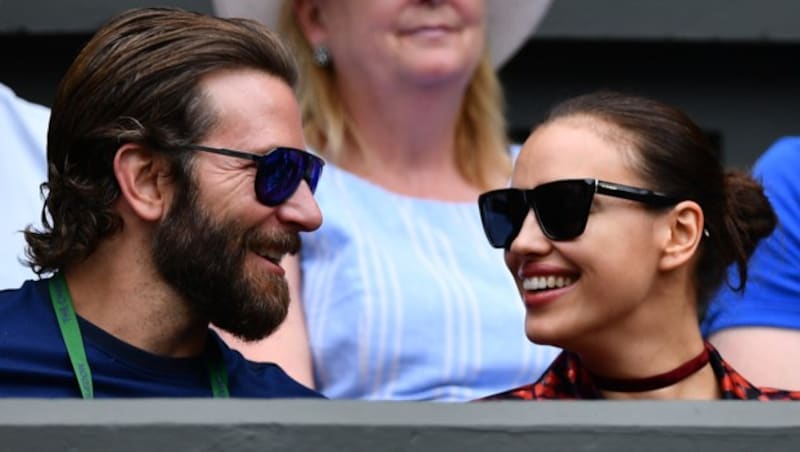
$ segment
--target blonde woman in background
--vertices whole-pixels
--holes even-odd
[[[508,185],[513,157],[506,142],[501,90],[494,70],[521,45],[546,11],[549,1],[453,0],[434,1],[390,0],[298,0],[279,5],[272,1],[217,0],[217,10],[220,15],[254,17],[273,25],[280,22],[280,29],[295,50],[301,70],[300,96],[307,142],[329,162],[316,194],[325,219],[321,230],[303,236],[303,248],[296,263],[285,263],[295,283],[290,317],[278,333],[265,342],[237,345],[251,359],[278,362],[290,373],[332,398],[460,401],[474,399],[518,385],[543,372],[558,350],[528,343],[519,332],[525,320],[512,277],[502,270],[502,252],[486,245],[475,203],[480,192]]]

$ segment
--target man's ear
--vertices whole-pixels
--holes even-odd
[[[695,201],[682,201],[675,206],[666,218],[668,230],[663,243],[663,253],[659,265],[660,270],[671,270],[683,265],[694,256],[704,233],[704,215],[701,207]]]
[[[293,13],[302,32],[312,47],[325,43],[327,39],[327,32],[320,17],[320,11],[317,0],[298,0],[294,2]]]
[[[165,158],[141,145],[133,143],[126,143],[118,149],[113,162],[114,172],[121,190],[121,197],[125,200],[132,211],[145,221],[157,221],[165,215],[170,204],[172,186],[169,163]]]

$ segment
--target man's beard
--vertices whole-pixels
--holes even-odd
[[[208,213],[198,205],[197,188],[190,176],[185,188],[178,193],[165,220],[158,226],[154,236],[152,253],[157,270],[169,285],[181,295],[194,315],[246,341],[262,339],[272,333],[286,318],[289,302],[289,290],[284,277],[262,270],[245,268],[245,260],[249,251],[269,249],[294,254],[300,250],[299,234],[283,232],[269,234],[253,230],[247,230],[234,220],[214,221]]]

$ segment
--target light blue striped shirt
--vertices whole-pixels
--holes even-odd
[[[332,398],[467,401],[535,381],[555,357],[558,349],[531,344],[524,334],[524,308],[512,278],[504,264],[502,251],[490,247],[482,231],[476,202],[447,202],[414,198],[393,193],[328,163],[315,194],[325,219],[319,231],[304,234],[301,261],[303,277],[302,296],[313,356],[317,389]]]

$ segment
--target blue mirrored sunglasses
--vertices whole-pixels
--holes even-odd
[[[302,180],[306,181],[312,193],[315,191],[325,162],[320,158],[308,152],[298,149],[286,147],[277,147],[262,155],[222,148],[216,148],[198,145],[190,145],[185,149],[225,155],[237,158],[252,160],[257,163],[257,169],[254,186],[257,199],[263,204],[272,207],[281,204],[294,194]]]

